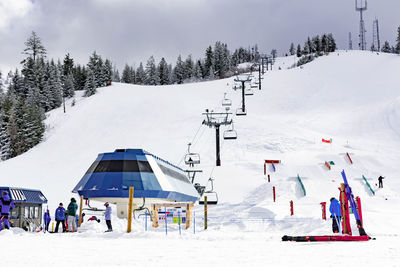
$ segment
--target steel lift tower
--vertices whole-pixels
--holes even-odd
[[[365,26],[363,18],[363,12],[367,10],[367,1],[365,0],[365,5],[363,5],[363,0],[361,0],[361,6],[358,6],[358,0],[355,0],[355,7],[357,12],[360,12],[360,23],[359,42],[359,49],[362,50],[366,50],[366,43],[365,32],[366,34]]]
[[[353,50],[353,48],[352,37],[351,32],[349,32],[349,50]]]
[[[373,22],[373,46],[375,51],[380,51],[380,43],[379,28],[379,24],[378,19],[375,19]]]

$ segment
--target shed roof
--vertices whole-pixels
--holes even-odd
[[[16,203],[27,203],[40,204],[47,203],[47,199],[40,190],[30,189],[21,188],[9,187],[0,187],[0,191],[7,191],[10,195],[11,199]]]

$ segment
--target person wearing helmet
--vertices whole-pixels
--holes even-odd
[[[330,207],[329,209],[331,214],[332,222],[332,229],[333,233],[339,233],[340,227],[341,218],[342,216],[341,211],[341,207],[340,203],[336,198],[332,197],[330,200]]]
[[[4,222],[4,226],[6,229],[10,229],[10,225],[9,220],[10,211],[15,207],[13,200],[10,197],[8,193],[8,191],[3,191],[0,198],[0,231],[1,231],[3,227],[2,226]]]
[[[104,214],[106,223],[108,228],[109,229],[105,232],[111,232],[113,231],[111,223],[111,211],[112,211],[110,206],[108,202],[107,201],[104,205],[106,208],[106,210]]]
[[[69,204],[67,208],[68,214],[68,231],[71,232],[76,232],[77,230],[76,221],[75,219],[78,206],[76,202],[75,198],[71,198],[71,202]]]

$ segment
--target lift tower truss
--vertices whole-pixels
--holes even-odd
[[[232,113],[226,112],[216,112],[210,111],[206,108],[206,112],[201,114],[206,116],[206,120],[203,120],[202,124],[207,126],[211,128],[215,128],[216,130],[216,166],[221,166],[220,151],[220,125],[224,126],[231,125],[232,123],[232,119],[229,119],[229,115],[233,114]]]
[[[365,0],[365,3],[364,5],[363,2],[364,0],[361,0],[361,4],[362,5],[358,6],[358,0],[355,0],[355,7],[357,12],[360,12],[360,16],[359,37],[359,49],[362,50],[366,50],[366,41],[365,32],[366,34],[365,26],[363,18],[363,12],[367,10],[367,1]]]

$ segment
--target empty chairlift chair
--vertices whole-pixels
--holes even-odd
[[[248,96],[254,95],[254,93],[253,89],[250,88],[245,90],[245,95]]]
[[[200,164],[200,155],[197,153],[190,152],[190,148],[191,144],[190,142],[188,145],[188,151],[186,155],[185,156],[185,164],[191,166],[189,167],[194,167],[194,165],[196,165]]]
[[[224,141],[225,140],[233,140],[237,139],[237,133],[235,129],[234,130],[233,122],[232,124],[232,128],[228,130],[225,130],[223,134]]]
[[[213,187],[213,183],[214,179],[210,177],[208,181],[211,182],[211,189],[204,192],[199,201],[200,206],[205,204],[205,197],[207,197],[207,204],[210,205],[216,205],[218,202],[218,194],[214,191]]]
[[[230,106],[232,105],[232,101],[230,99],[226,98],[226,93],[224,93],[224,99],[222,101],[222,106]]]

